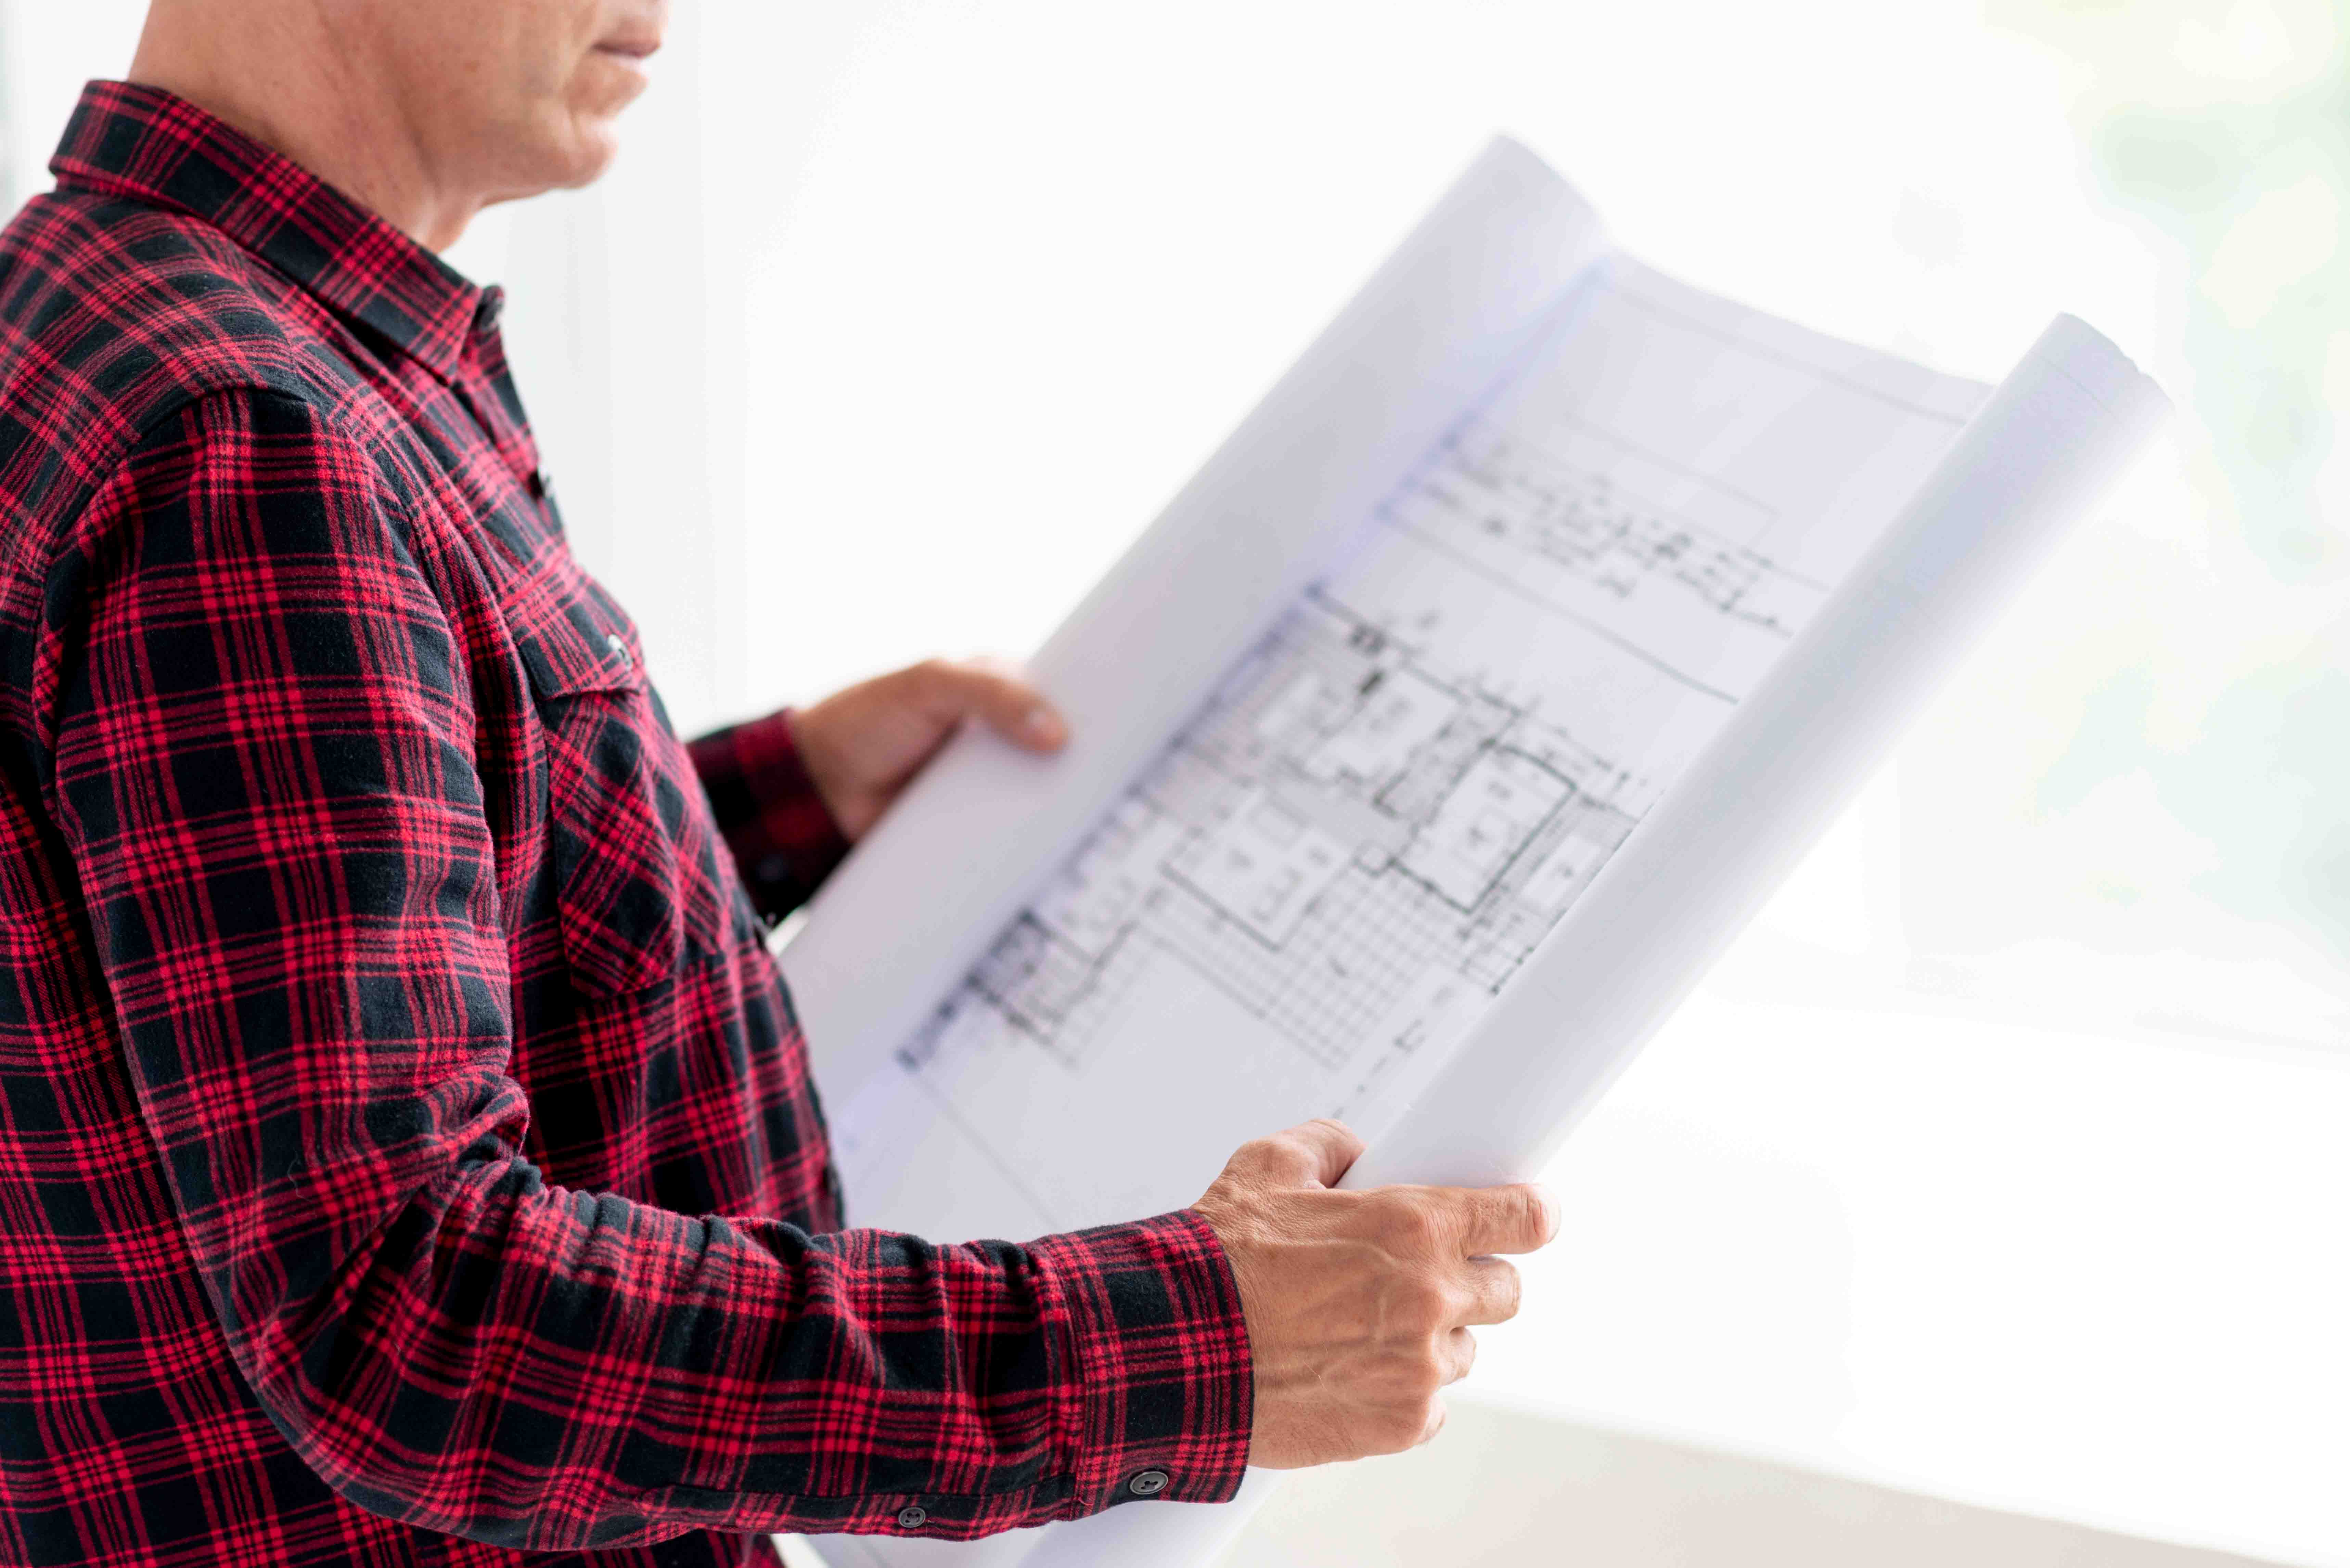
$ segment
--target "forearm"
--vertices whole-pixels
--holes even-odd
[[[1040,1242],[941,1246],[871,1231],[813,1237],[775,1221],[700,1219],[537,1185],[528,1168],[510,1158],[471,1160],[423,1190],[313,1299],[286,1301],[236,1339],[239,1365],[308,1464],[351,1500],[375,1511],[476,1540],[536,1550],[621,1545],[701,1525],[748,1530],[896,1532],[920,1508],[919,1533],[957,1539],[1077,1515],[1133,1497],[1126,1483],[1144,1469],[1165,1471],[1171,1498],[1221,1501],[1237,1486],[1250,1430],[1248,1346],[1229,1272],[1204,1227],[1186,1214]],[[249,1297],[270,1271],[257,1256],[232,1269]]]

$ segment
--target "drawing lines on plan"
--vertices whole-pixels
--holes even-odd
[[[1825,600],[1827,587],[1773,559],[1766,547],[1783,519],[1762,502],[1568,416],[1554,415],[1548,441],[1539,446],[1485,419],[1471,415],[1450,434],[1431,461],[1379,509],[1378,519],[1497,587],[1580,625],[1687,687],[1728,703],[1736,697],[1656,646],[1654,626],[1711,620],[1738,629],[1776,651]]]
[[[1171,958],[1225,992],[1326,1071],[1340,1071],[1432,971],[1459,977],[1484,995],[1497,992],[1580,884],[1630,828],[1640,784],[1521,708],[1448,681],[1409,648],[1319,593],[1310,595],[983,958],[939,1022],[909,1047],[908,1065],[920,1068],[957,1010],[982,1005],[1074,1070],[1114,1027],[1119,1007],[1146,964]]]
[[[1654,790],[1649,781],[1587,746],[1525,700],[1446,663],[1443,628],[1380,626],[1320,587],[1305,595],[992,948],[901,1058],[917,1074],[961,1030],[983,1022],[1027,1040],[1073,1073],[1111,1038],[1152,965],[1176,962],[1238,1004],[1326,1075],[1336,1111],[1357,1102],[1430,1040],[1453,1037],[1505,983],[1635,826]],[[1498,428],[1471,421],[1379,514],[1378,526],[1405,529],[1560,598],[1560,612],[1583,620],[1573,597],[1623,600],[1642,593],[1680,596],[1697,615],[1731,618],[1752,634],[1784,638],[1817,590],[1742,543],[1775,521],[1758,504],[1719,489],[1690,501],[1702,523],[1636,494],[1610,471],[1582,469],[1536,451]]]
[[[1659,575],[1723,614],[1788,637],[1792,609],[1772,590],[1794,587],[1822,594],[1825,586],[1791,573],[1754,547],[1778,520],[1765,504],[1684,470],[1670,471],[1675,482],[1700,494],[1715,519],[1711,526],[1693,521],[1688,497],[1671,508],[1638,493],[1611,471],[1585,469],[1559,462],[1498,426],[1472,418],[1448,438],[1440,462],[1388,509],[1399,520],[1418,520],[1432,506],[1520,564],[1539,559],[1618,598],[1629,597]],[[1585,441],[1612,441],[1602,432],[1580,426]]]

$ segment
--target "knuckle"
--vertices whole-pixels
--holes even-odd
[[[1303,1141],[1290,1132],[1269,1135],[1246,1146],[1246,1150],[1253,1150],[1257,1160],[1266,1164],[1292,1164],[1307,1156],[1308,1151]]]
[[[1427,1196],[1411,1189],[1399,1189],[1390,1195],[1383,1216],[1388,1229],[1399,1244],[1415,1251],[1434,1252],[1440,1248],[1448,1227],[1440,1210]]]
[[[1235,1154],[1232,1162],[1236,1164],[1245,1161],[1253,1165],[1260,1165],[1278,1159],[1294,1149],[1284,1134],[1274,1134],[1250,1140],[1243,1145]]]
[[[1433,1278],[1415,1282],[1406,1299],[1404,1314],[1410,1330],[1415,1334],[1432,1334],[1451,1327],[1458,1314],[1458,1304],[1451,1291]]]

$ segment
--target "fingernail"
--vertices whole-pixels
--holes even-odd
[[[1534,1189],[1544,1208],[1546,1221],[1545,1241],[1555,1238],[1561,1227],[1563,1217],[1563,1207],[1555,1192],[1546,1185],[1535,1184]]]
[[[1041,744],[1056,744],[1066,737],[1066,727],[1062,720],[1048,708],[1040,704],[1031,709],[1021,722],[1024,735]]]

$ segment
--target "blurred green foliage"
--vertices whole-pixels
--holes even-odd
[[[2183,739],[2158,723],[2160,657],[2116,669],[2085,705],[2071,745],[2042,781],[2039,805],[2054,812],[2078,805],[2099,782],[2144,770],[2167,812],[2218,852],[2195,890],[2243,916],[2289,924],[2340,961],[2350,953],[2350,688],[2338,584],[2350,576],[2350,0],[1989,0],[1985,19],[2046,49],[2063,64],[2088,167],[2106,200],[2177,256],[2181,288],[2175,327],[2191,473],[2212,551],[2247,551],[2269,579],[2236,593],[2272,604],[2270,627],[2307,629],[2245,649]],[[2224,613],[2216,601],[2170,605],[2174,616]]]

